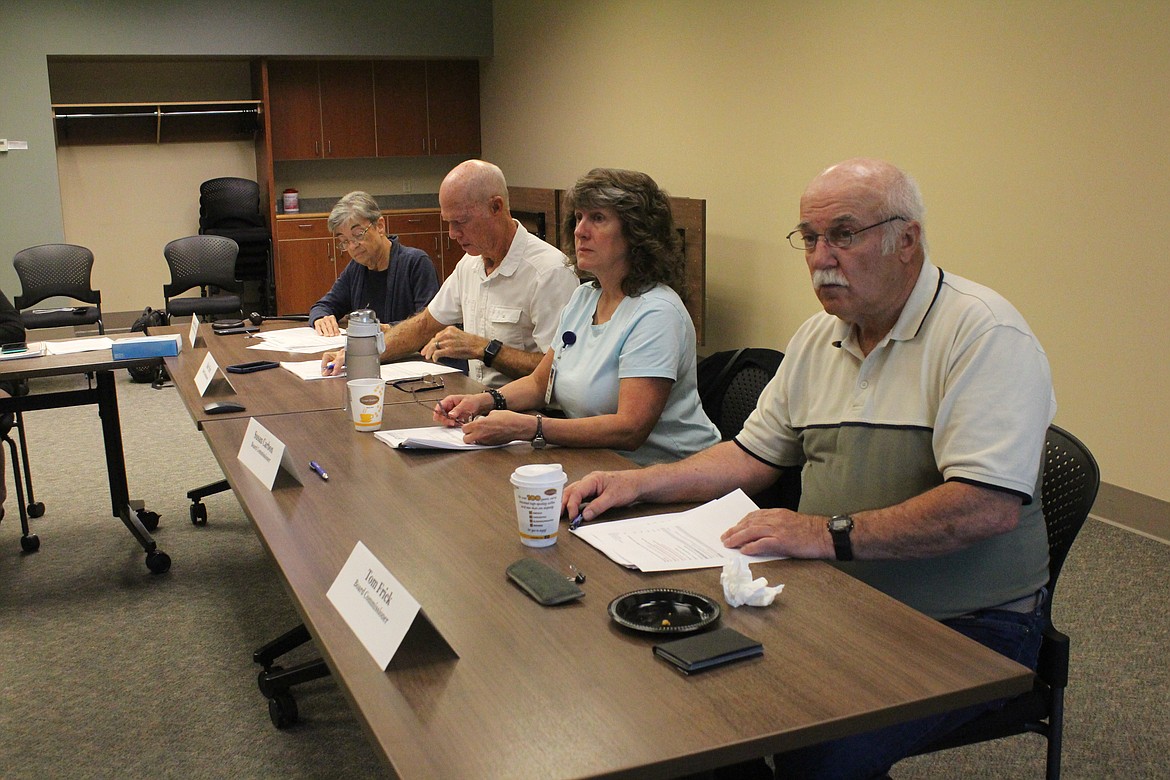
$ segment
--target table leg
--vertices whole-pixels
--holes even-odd
[[[158,515],[144,509],[141,504],[130,500],[114,375],[112,371],[98,371],[96,377],[96,385],[99,415],[101,419],[113,514],[120,518],[147,554],[146,564],[156,574],[170,570],[170,557],[160,551],[147,528],[147,522],[152,528],[157,527]]]

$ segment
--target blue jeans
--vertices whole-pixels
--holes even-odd
[[[817,778],[821,780],[865,780],[882,777],[897,762],[979,715],[1002,706],[1006,700],[1002,699],[804,748],[775,756],[777,778]],[[1044,628],[1047,620],[1044,608],[1039,605],[1031,614],[991,609],[941,621],[945,625],[1027,667],[1035,669]]]

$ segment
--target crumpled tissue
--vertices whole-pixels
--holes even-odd
[[[725,599],[730,606],[735,607],[743,605],[762,607],[770,605],[783,588],[783,584],[769,587],[766,578],[762,577],[752,580],[750,568],[746,560],[739,555],[728,561],[723,568],[720,578]]]

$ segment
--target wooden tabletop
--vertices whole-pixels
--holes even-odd
[[[345,413],[335,410],[267,417],[261,421],[299,461],[318,460],[332,477],[267,489],[236,460],[247,419],[206,421],[203,432],[260,537],[278,566],[291,597],[376,747],[399,777],[551,778],[612,776],[670,777],[813,743],[1030,689],[1031,672],[819,561],[780,561],[754,565],[752,574],[786,586],[771,608],[728,608],[722,598],[718,569],[644,574],[619,567],[565,529],[556,545],[538,550],[520,544],[508,476],[518,464],[560,462],[573,481],[593,469],[633,467],[608,451],[519,446],[472,452],[395,451],[368,433],[357,433]],[[687,678],[653,656],[651,648],[662,637],[631,632],[612,623],[606,608],[612,599],[631,590],[655,586],[691,589],[716,599],[723,607],[722,623],[764,643],[764,656]],[[405,644],[387,671],[380,670],[325,595],[358,541],[362,541],[407,589],[458,656],[453,659],[433,643]],[[587,574],[584,599],[554,608],[541,607],[505,578],[505,566],[527,556],[567,571],[570,563]],[[427,410],[413,404],[386,406],[384,429],[429,425]],[[667,511],[656,506],[638,508],[642,514]]]
[[[109,348],[59,355],[46,354],[38,357],[30,357],[0,361],[0,378],[9,380],[51,376],[59,376],[96,371],[110,371],[116,369],[158,364],[161,358],[155,357],[120,359],[114,359]]]
[[[343,408],[346,388],[344,378],[330,378],[306,381],[283,369],[274,369],[246,374],[232,374],[230,387],[220,376],[213,380],[204,396],[200,396],[194,379],[209,349],[222,370],[230,365],[261,360],[286,361],[320,361],[322,354],[302,354],[249,348],[260,342],[243,334],[217,335],[207,323],[199,326],[199,336],[193,349],[188,342],[189,325],[152,329],[152,333],[182,332],[185,347],[178,356],[165,359],[168,371],[186,407],[198,425],[210,419],[261,417],[269,415]],[[460,373],[442,374],[446,387],[445,392],[419,394],[437,400],[445,394],[474,392],[480,389],[479,384]],[[204,403],[231,400],[245,405],[245,411],[209,416],[203,409]],[[386,404],[411,402],[411,394],[387,388]],[[272,322],[263,324],[262,330],[275,330],[298,325],[285,322]]]

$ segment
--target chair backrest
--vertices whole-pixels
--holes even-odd
[[[783,352],[764,348],[746,348],[738,350],[718,352],[702,360],[697,367],[699,393],[704,410],[719,429],[722,439],[727,440],[735,436],[742,428],[744,422],[755,407],[762,390],[773,377],[783,358]]]
[[[164,294],[168,299],[194,287],[216,287],[233,291],[239,290],[235,275],[235,268],[238,246],[232,239],[210,235],[196,235],[173,240],[164,247],[164,255],[171,271],[171,283],[164,285]]]
[[[1049,542],[1050,555],[1048,588],[1051,594],[1072,544],[1091,510],[1098,491],[1100,476],[1098,465],[1088,448],[1074,436],[1055,425],[1050,425],[1046,437],[1046,453],[1042,479],[1041,498]]]
[[[204,181],[200,187],[200,234],[212,229],[265,227],[264,219],[260,212],[259,187],[255,181],[236,177],[222,177]]]
[[[91,304],[100,305],[100,292],[93,290],[91,284],[91,275],[94,258],[90,250],[81,246],[69,244],[43,244],[19,251],[14,257],[13,264],[21,283],[22,293],[13,299],[14,307],[20,310],[30,307],[50,297],[65,296]]]

